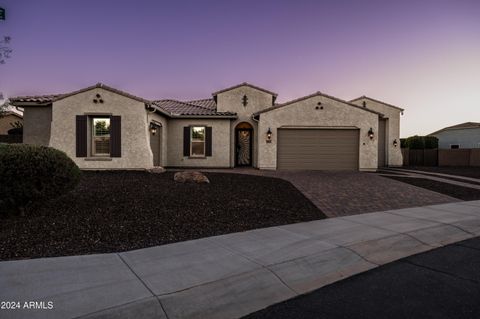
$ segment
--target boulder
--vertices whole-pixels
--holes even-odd
[[[174,181],[176,182],[183,183],[210,183],[208,179],[205,175],[200,172],[194,171],[182,171],[184,172],[179,172],[175,173],[174,177]]]
[[[166,172],[166,169],[162,167],[158,166],[155,166],[155,167],[148,169],[147,168],[147,172],[151,173],[158,174]]]

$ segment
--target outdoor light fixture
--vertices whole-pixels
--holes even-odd
[[[268,128],[267,135],[267,143],[270,143],[271,141],[272,136],[272,132],[270,128]]]
[[[150,130],[153,136],[154,135],[155,135],[157,131],[157,126],[153,124],[150,125]]]
[[[374,137],[374,133],[372,128],[370,128],[369,132],[368,130],[368,135],[370,139],[373,139]]]
[[[393,146],[396,147],[397,147],[398,143],[396,139],[393,141]]]

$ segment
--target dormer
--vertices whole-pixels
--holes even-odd
[[[268,90],[244,82],[244,83],[227,88],[216,92],[212,94],[217,106],[217,112],[234,112],[238,114],[252,114],[274,105],[277,95],[277,94]]]

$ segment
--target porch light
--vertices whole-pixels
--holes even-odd
[[[373,139],[374,137],[374,133],[372,128],[370,128],[368,132],[368,135],[370,139]]]
[[[153,136],[154,135],[155,135],[157,131],[157,126],[153,124],[150,124],[150,130]]]
[[[272,137],[272,132],[270,128],[268,128],[267,135],[267,142],[270,142]]]
[[[393,146],[396,147],[397,147],[398,143],[396,139],[393,141]]]

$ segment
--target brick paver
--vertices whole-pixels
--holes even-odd
[[[458,202],[459,200],[445,195],[394,180],[382,177],[372,173],[360,172],[338,172],[316,171],[274,171],[250,169],[222,169],[220,170],[203,170],[201,171],[223,172],[260,175],[281,178],[289,181],[329,217],[333,217],[404,208],[430,205],[453,202]]]

